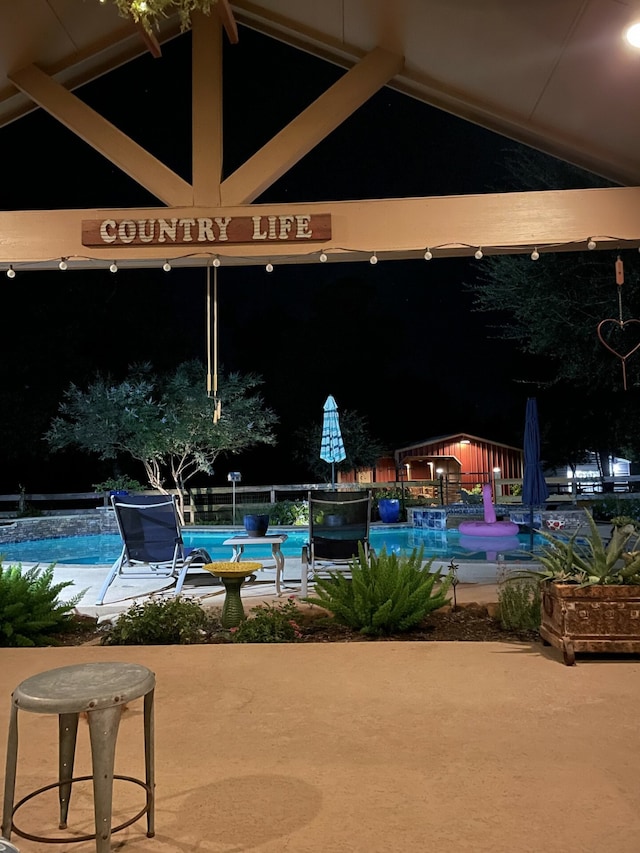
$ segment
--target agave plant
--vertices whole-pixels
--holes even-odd
[[[614,527],[610,541],[605,543],[591,514],[586,513],[590,533],[586,536],[578,530],[568,538],[561,535],[554,536],[541,531],[541,535],[548,541],[539,559],[544,569],[538,572],[519,573],[511,577],[535,576],[543,580],[576,583],[581,586],[602,585],[640,584],[640,537],[633,526]]]

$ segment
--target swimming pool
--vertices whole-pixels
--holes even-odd
[[[424,545],[424,558],[435,556],[437,560],[482,561],[501,559],[507,561],[532,559],[543,542],[542,537],[534,537],[532,553],[530,535],[509,537],[505,550],[500,550],[502,544],[497,540],[486,543],[473,542],[473,548],[462,547],[458,530],[436,531],[389,525],[371,527],[371,545],[379,553],[384,546],[390,552],[400,553]],[[4,562],[45,563],[92,565],[111,565],[119,555],[122,546],[119,534],[98,534],[92,535],[64,537],[3,544],[0,548],[0,554]],[[206,548],[213,560],[229,560],[232,549],[221,544],[223,540],[243,531],[217,528],[213,530],[184,531],[184,541],[187,546]],[[282,547],[285,557],[299,558],[307,536],[307,528],[271,528],[270,533],[285,532],[289,537]],[[264,546],[253,546],[245,553],[256,559],[269,559],[271,554],[270,545],[266,541]]]

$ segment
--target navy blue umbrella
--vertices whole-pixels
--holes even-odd
[[[540,457],[540,434],[536,398],[527,398],[524,437],[524,465],[522,499],[523,505],[528,505],[531,510],[531,523],[533,520],[533,506],[543,506],[549,494],[543,473]]]

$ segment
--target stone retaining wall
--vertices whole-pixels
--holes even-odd
[[[67,516],[47,516],[31,518],[16,519],[6,523],[0,523],[0,543],[20,542],[48,538],[58,538],[70,536],[90,535],[104,533],[118,533],[118,528],[113,510],[96,509],[95,511]]]

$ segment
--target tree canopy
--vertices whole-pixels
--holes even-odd
[[[278,418],[264,403],[258,389],[262,382],[258,375],[230,374],[219,379],[219,398],[221,402],[221,419],[215,424],[213,418],[214,402],[206,393],[204,368],[198,361],[183,363],[167,374],[155,374],[149,364],[133,367],[122,382],[115,382],[108,376],[97,376],[84,390],[73,384],[67,390],[45,438],[53,450],[75,447],[104,459],[118,459],[127,456],[142,462],[150,487],[167,492],[167,483],[178,492],[182,512],[186,482],[198,472],[212,474],[214,461],[222,454],[237,454],[258,444],[275,444],[274,428]]]
[[[354,471],[360,468],[368,468],[374,466],[377,459],[384,454],[384,449],[380,441],[372,436],[367,418],[357,412],[346,409],[340,412],[340,427],[347,458],[335,466],[338,471]],[[322,423],[318,419],[295,432],[293,457],[308,469],[309,473],[315,480],[322,481],[329,479],[330,465],[319,458],[322,436]]]

